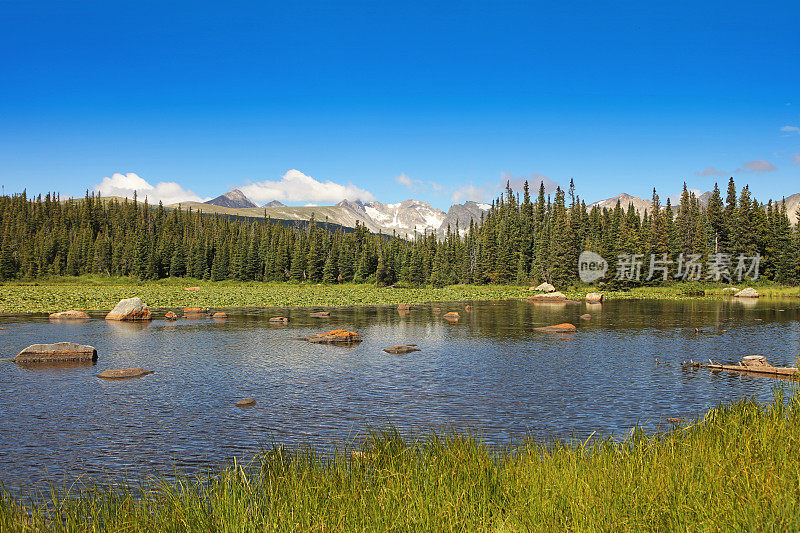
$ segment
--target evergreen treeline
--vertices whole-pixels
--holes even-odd
[[[533,199],[526,183],[521,198],[510,189],[494,201],[484,220],[467,228],[449,228],[443,240],[426,233],[412,241],[371,234],[362,224],[352,232],[326,231],[313,221],[289,227],[269,220],[245,220],[125,201],[108,201],[89,194],[82,200],[59,201],[55,194],[28,200],[26,194],[0,197],[1,244],[0,249],[0,279],[31,279],[51,275],[101,274],[152,279],[188,276],[213,280],[293,280],[332,283],[348,281],[445,285],[459,283],[535,283],[543,280],[562,285],[577,280],[577,259],[582,250],[596,251],[611,263],[612,273],[617,254],[698,255],[705,261],[714,253],[761,255],[761,277],[792,285],[800,280],[800,230],[791,226],[784,203],[762,204],[751,198],[748,186],[738,192],[731,178],[724,199],[717,185],[705,207],[684,185],[680,206],[662,205],[654,189],[652,210],[639,215],[631,205],[589,209],[576,195],[572,182],[568,191],[558,190],[551,199],[542,186]]]

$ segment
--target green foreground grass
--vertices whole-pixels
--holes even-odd
[[[82,485],[66,493],[54,491],[43,501],[15,498],[6,493],[0,499],[0,531],[259,531],[456,530],[479,531],[540,531],[563,530],[594,531],[682,530],[703,531],[748,530],[800,530],[800,401],[796,394],[786,402],[780,389],[769,406],[746,401],[713,409],[700,419],[649,437],[639,430],[623,442],[607,439],[541,444],[529,440],[512,449],[496,450],[469,436],[430,437],[406,442],[393,430],[374,434],[357,452],[323,456],[307,450],[292,454],[277,448],[256,458],[250,466],[233,465],[211,477],[152,480],[112,489]]]
[[[334,285],[263,282],[240,282],[232,281],[212,282],[193,279],[172,278],[156,281],[141,281],[129,278],[117,278],[86,276],[74,278],[54,278],[31,282],[7,282],[0,285],[0,314],[17,313],[46,313],[70,309],[109,310],[122,298],[139,296],[152,308],[178,308],[195,306],[215,308],[236,307],[279,307],[413,304],[426,302],[508,300],[530,296],[529,287],[516,285],[454,285],[441,288],[429,287],[378,287],[373,284],[338,284]],[[587,285],[558,288],[570,298],[581,299],[589,292],[602,291],[607,299],[695,299],[697,291],[705,291],[705,298],[727,298],[722,291],[726,284],[677,283],[663,286],[636,287],[628,290],[615,290]],[[755,286],[762,295],[769,297],[800,297],[800,288],[761,282]],[[186,291],[186,287],[200,287],[199,291]]]

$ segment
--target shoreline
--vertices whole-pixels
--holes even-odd
[[[145,281],[126,278],[108,278],[87,276],[76,278],[54,278],[35,281],[17,281],[0,284],[0,315],[39,314],[74,309],[100,312],[110,310],[121,299],[139,295],[151,309],[170,309],[188,307],[229,308],[286,308],[416,304],[470,301],[495,301],[523,299],[535,293],[526,285],[453,285],[442,287],[378,287],[373,284],[338,284],[330,285],[282,282],[246,282],[226,281],[214,282],[185,278]],[[671,285],[636,287],[621,292],[594,286],[576,286],[560,289],[569,299],[582,301],[588,292],[602,292],[606,300],[729,300],[732,296],[722,293],[727,284],[676,283]],[[733,285],[739,288],[753,286],[764,299],[800,298],[800,287],[765,283]]]
[[[672,428],[649,435],[637,428],[624,442],[604,437],[545,441],[524,440],[511,448],[492,447],[470,433],[424,434],[407,440],[394,428],[375,430],[361,446],[349,447],[328,458],[310,449],[273,447],[245,463],[234,461],[229,466],[200,475],[178,475],[174,478],[144,477],[108,486],[88,479],[66,490],[56,488],[27,497],[0,490],[0,526],[11,529],[49,529],[58,522],[64,531],[95,529],[138,531],[167,530],[206,531],[232,528],[286,530],[426,529],[433,524],[447,524],[459,530],[599,529],[603,530],[684,529],[798,529],[800,514],[788,512],[800,499],[800,472],[794,466],[800,434],[800,400],[793,389],[790,398],[777,389],[770,404],[746,400],[716,406],[699,417],[673,423]]]

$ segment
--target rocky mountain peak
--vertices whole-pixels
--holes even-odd
[[[238,189],[234,189],[226,193],[204,203],[223,207],[234,208],[248,208],[257,207],[257,205],[248,198]]]

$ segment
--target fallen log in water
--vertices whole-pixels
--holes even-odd
[[[794,367],[776,367],[767,362],[764,356],[746,356],[741,363],[733,365],[722,364],[714,362],[709,359],[709,363],[700,363],[692,361],[684,362],[684,367],[697,368],[705,368],[711,370],[721,370],[769,375],[780,376],[793,376],[798,375],[798,368]]]

